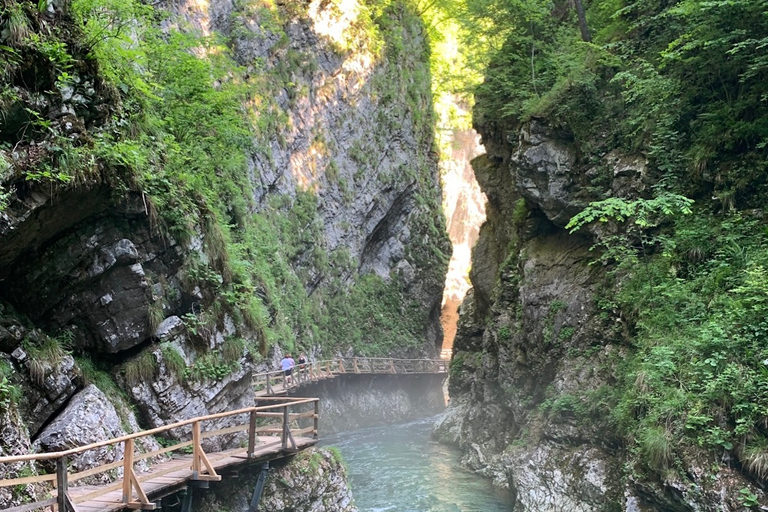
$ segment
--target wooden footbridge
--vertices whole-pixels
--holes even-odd
[[[422,374],[448,373],[449,362],[443,359],[404,359],[384,358],[348,357],[312,362],[295,366],[290,377],[280,370],[257,374],[253,375],[253,385],[256,398],[267,396],[285,395],[295,388],[317,381],[352,374]]]
[[[283,396],[295,387],[345,374],[427,374],[448,372],[445,360],[416,360],[373,358],[341,358],[309,363],[295,368],[290,380],[280,371],[254,375],[253,380],[257,406],[198,417],[64,451],[0,457],[0,468],[4,474],[23,472],[20,467],[34,467],[38,472],[47,467],[52,468],[43,474],[0,479],[0,491],[9,487],[17,494],[32,485],[44,499],[4,509],[8,512],[28,512],[40,510],[64,512],[109,512],[127,510],[159,510],[162,498],[187,489],[181,511],[190,512],[193,488],[206,488],[209,482],[221,480],[223,471],[249,465],[261,465],[249,512],[256,511],[270,461],[288,457],[317,443],[320,411],[318,398],[291,398]],[[118,456],[118,460],[85,470],[71,472],[70,462],[80,454],[107,447]],[[175,439],[174,444],[147,453],[137,453],[137,441],[150,436],[159,439]],[[216,451],[206,450],[206,445],[240,445],[242,447]],[[88,481],[101,477],[115,482],[101,485],[87,485]],[[148,469],[143,472],[138,471],[137,463],[142,462]]]

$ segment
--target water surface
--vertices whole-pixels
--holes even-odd
[[[494,489],[487,480],[459,466],[459,453],[454,449],[431,440],[430,433],[436,417],[402,424],[370,428],[323,437],[322,445],[338,446],[346,463],[355,501],[361,512],[507,512],[512,510],[512,503],[505,494]]]

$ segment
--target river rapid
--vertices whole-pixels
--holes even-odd
[[[434,442],[430,437],[436,416],[407,423],[362,429],[323,437],[322,445],[338,447],[346,464],[355,501],[361,512],[506,512],[512,510],[512,503],[507,494],[494,489],[487,480],[459,466],[459,454],[454,448]]]

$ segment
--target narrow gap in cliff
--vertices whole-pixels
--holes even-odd
[[[453,341],[455,337],[459,318],[458,310],[471,286],[469,279],[472,249],[479,238],[480,227],[485,221],[485,210],[486,198],[477,181],[471,161],[486,152],[475,129],[467,130],[451,130],[448,147],[452,148],[450,154],[441,156],[441,175],[444,213],[446,220],[446,226],[452,246],[452,254],[446,275],[440,315],[440,320],[443,330],[443,339],[442,346],[438,348],[441,358],[448,359],[452,358]]]
[[[159,341],[156,337],[151,336],[137,345],[115,353],[107,353],[91,354],[90,356],[94,363],[104,364],[115,367],[137,356],[146,349],[157,343]]]
[[[81,387],[74,393],[57,408],[53,413],[49,415],[39,428],[38,430],[33,433],[30,433],[30,440],[32,443],[36,442],[39,435],[65,411],[69,404],[72,400],[83,388]]]

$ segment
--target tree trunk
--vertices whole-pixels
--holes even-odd
[[[583,6],[581,0],[574,0],[579,22],[579,27],[581,32],[582,40],[586,42],[590,42],[592,41],[591,37],[587,23],[585,14]]]

